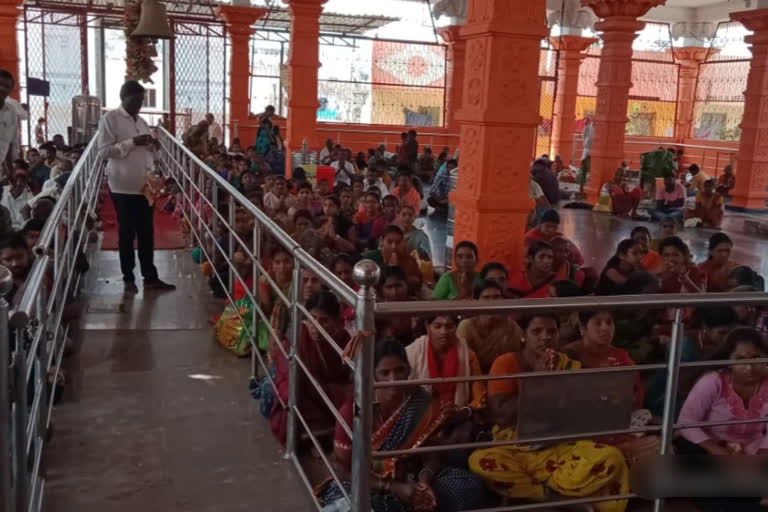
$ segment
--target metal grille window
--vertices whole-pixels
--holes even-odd
[[[751,53],[743,38],[751,33],[741,23],[732,22],[719,24],[706,61],[700,65],[694,108],[693,137],[719,141],[739,141],[741,136],[740,124],[744,113],[744,93],[750,66]]]

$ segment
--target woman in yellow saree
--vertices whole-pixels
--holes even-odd
[[[546,501],[552,496],[583,497],[625,494],[629,493],[629,473],[623,453],[615,447],[586,440],[551,445],[544,448],[520,445],[513,445],[477,450],[469,457],[469,468],[498,493],[507,498]],[[577,369],[581,366],[579,362],[570,359],[565,355],[550,348],[557,345],[559,329],[556,315],[535,314],[520,321],[525,334],[523,348],[519,353],[508,353],[496,358],[489,375],[505,375],[534,371],[547,371]],[[488,402],[493,428],[494,440],[515,440],[518,402],[518,380],[489,380],[488,387]],[[595,503],[592,509],[600,512],[623,512],[627,504],[626,500],[614,500]]]

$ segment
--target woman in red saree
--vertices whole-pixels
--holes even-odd
[[[457,337],[458,318],[450,315],[440,315],[431,319],[428,325],[427,334],[418,338],[406,348],[408,359],[411,368],[410,379],[432,379],[456,377],[464,377],[482,374],[480,364],[475,354],[463,339]],[[432,392],[440,401],[460,407],[471,406],[480,406],[485,394],[485,384],[481,381],[457,383],[443,383],[429,386]]]
[[[704,262],[698,265],[698,270],[702,272],[706,279],[706,292],[725,292],[730,290],[728,282],[728,277],[731,271],[739,265],[730,260],[731,253],[733,246],[732,240],[724,233],[719,232],[711,235],[708,246],[708,259]]]
[[[306,303],[306,308],[315,320],[332,338],[338,351],[325,339],[312,321],[306,319],[301,323],[297,348],[298,357],[303,365],[321,386],[324,393],[337,409],[345,402],[352,392],[349,367],[343,362],[338,352],[344,350],[350,339],[349,334],[344,330],[339,303],[335,295],[329,292],[321,291],[312,295]],[[329,411],[328,406],[303,372],[299,370],[298,409],[312,430],[331,429],[335,423],[333,414]],[[275,384],[280,398],[287,405],[289,393],[289,363],[282,350],[275,350]],[[272,431],[281,443],[285,444],[288,413],[276,399],[271,412],[270,420]],[[283,347],[287,354],[289,342],[285,341]]]
[[[661,293],[667,294],[686,293],[695,293],[704,291],[706,287],[705,276],[692,262],[689,248],[678,236],[672,236],[661,241],[659,248],[663,262],[663,270],[658,274],[661,286]]]
[[[562,351],[571,358],[581,362],[583,368],[598,368],[628,366],[635,366],[634,362],[626,350],[613,346],[615,331],[615,325],[613,315],[610,311],[587,311],[579,313],[579,318],[583,335],[582,340],[567,344]],[[642,408],[645,394],[643,383],[640,372],[637,372],[637,383],[635,387],[635,403],[637,408]]]
[[[549,209],[542,214],[541,219],[538,226],[526,232],[525,237],[526,246],[530,246],[534,241],[542,241],[551,243],[554,238],[559,237],[566,237],[559,230],[561,220],[558,212],[553,209]],[[570,256],[571,263],[579,266],[584,265],[584,259],[579,249],[573,242],[568,239],[571,245]]]
[[[554,253],[552,247],[549,243],[541,241],[534,241],[527,249],[525,270],[512,273],[509,283],[509,287],[519,291],[524,298],[545,298],[549,297],[550,291],[550,284],[554,282],[556,278],[553,268]]]

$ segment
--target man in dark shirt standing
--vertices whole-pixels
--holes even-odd
[[[407,161],[411,169],[415,171],[418,161],[419,145],[417,139],[417,132],[411,128],[408,133],[407,138],[405,142],[405,150]]]

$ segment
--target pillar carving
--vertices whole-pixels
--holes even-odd
[[[585,57],[584,51],[599,40],[594,38],[587,38],[571,35],[565,35],[555,38],[551,38],[551,43],[554,48],[559,51],[558,64],[558,84],[553,113],[552,140],[552,147],[551,154],[555,155],[559,154],[567,166],[573,158],[575,111],[578,93],[579,69],[582,62]]]
[[[731,13],[731,20],[740,22],[754,34],[744,39],[751,44],[752,57],[748,76],[743,117],[741,125],[741,139],[736,161],[736,186],[731,192],[733,199],[730,206],[739,209],[756,209],[765,210],[768,206],[766,202],[768,198],[768,9],[753,10]]]
[[[460,37],[460,26],[450,26],[438,30],[439,34],[448,45],[448,49],[447,58],[448,62],[447,89],[447,97],[445,113],[446,118],[444,125],[450,132],[454,134],[458,133],[459,128],[456,115],[461,106],[465,77],[466,41]]]
[[[236,5],[221,5],[216,10],[217,15],[225,21],[231,44],[230,81],[230,114],[229,121],[231,134],[235,133],[235,124],[238,123],[238,134],[244,147],[255,143],[258,128],[247,126],[250,109],[250,93],[249,89],[250,77],[250,38],[255,31],[253,24],[267,13],[267,9]]]
[[[675,137],[679,143],[683,143],[685,139],[692,136],[692,131],[696,90],[697,83],[700,70],[700,64],[704,62],[709,54],[710,49],[701,47],[683,47],[673,49],[674,57],[679,66],[678,96],[677,105],[677,117],[675,129]],[[713,48],[713,52],[718,51]]]
[[[547,35],[545,0],[475,0],[470,3],[468,21],[459,33],[466,41],[466,65],[462,104],[456,116],[460,124],[461,157],[458,187],[450,196],[456,208],[454,241],[471,240],[478,244],[481,261],[500,261],[516,269],[523,263],[523,236],[527,216],[532,206],[528,188],[531,150],[540,119],[538,93],[538,68],[541,39]]]
[[[305,139],[311,147],[319,146],[320,142],[316,130],[317,111],[319,106],[318,91],[319,45],[320,18],[325,0],[286,0],[291,18],[291,26],[290,55],[288,64],[290,76],[286,138],[287,154],[286,174],[290,177],[293,169],[291,153],[300,150]]]
[[[583,5],[592,8],[601,21],[595,24],[595,28],[600,34],[603,44],[597,83],[597,97],[589,182],[585,190],[589,201],[596,201],[602,185],[613,178],[616,170],[624,158],[624,146],[629,92],[632,85],[632,45],[636,35],[646,25],[637,18],[645,15],[650,8],[664,4],[664,0],[581,0]]]
[[[0,0],[0,38],[3,42],[0,46],[0,69],[4,69],[10,72],[14,76],[15,82],[15,86],[11,94],[14,99],[19,100],[19,86],[20,80],[18,43],[17,42],[17,24],[19,16],[21,13],[20,7],[23,0]]]

